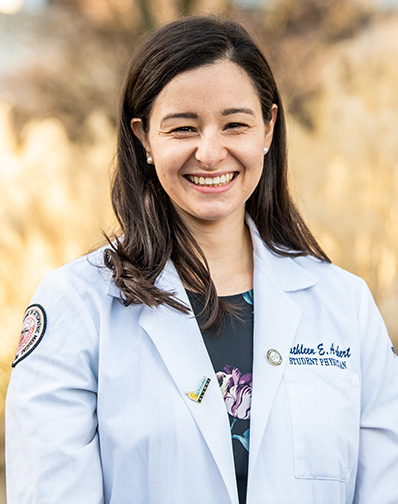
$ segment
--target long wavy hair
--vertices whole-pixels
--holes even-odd
[[[211,17],[193,17],[181,19],[166,25],[151,35],[136,51],[129,65],[121,99],[118,129],[117,163],[112,186],[112,204],[120,229],[120,235],[109,240],[110,246],[105,252],[105,265],[112,270],[115,284],[121,289],[125,305],[143,303],[149,306],[165,304],[186,313],[189,309],[171,293],[158,288],[154,283],[168,261],[172,260],[184,284],[202,296],[204,305],[201,330],[217,333],[222,325],[223,314],[229,309],[218,298],[204,254],[178,215],[159,181],[153,166],[148,165],[144,148],[132,131],[130,124],[132,118],[141,118],[144,132],[148,131],[150,115],[155,99],[164,87],[178,74],[222,60],[231,61],[245,70],[255,87],[261,102],[264,121],[270,122],[272,104],[279,106],[270,152],[264,157],[264,166],[259,184],[246,203],[246,210],[255,223],[264,242],[270,250],[285,256],[312,255],[324,261],[330,261],[312,235],[294,204],[289,193],[287,174],[286,130],[283,106],[273,75],[264,55],[241,25]]]

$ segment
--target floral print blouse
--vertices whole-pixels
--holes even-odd
[[[216,337],[205,333],[203,337],[217,377],[223,395],[226,408],[229,415],[236,473],[240,504],[246,503],[250,429],[250,412],[252,392],[253,327],[253,290],[240,294],[220,298],[236,307],[240,318],[225,317],[223,331]],[[188,296],[195,314],[200,322],[199,314],[203,307],[200,296],[188,291]]]

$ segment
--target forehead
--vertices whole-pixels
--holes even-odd
[[[220,110],[233,107],[249,107],[255,109],[255,113],[261,113],[261,104],[259,96],[248,74],[241,67],[234,63],[223,59],[212,64],[202,66],[179,74],[170,81],[162,90],[157,97],[152,108],[151,116],[155,116],[173,111],[193,111],[198,112],[206,110]]]

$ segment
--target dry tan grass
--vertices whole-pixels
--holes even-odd
[[[38,283],[45,273],[86,252],[102,239],[101,231],[111,224],[108,176],[114,149],[114,131],[107,118],[99,112],[95,112],[88,118],[86,126],[90,132],[91,142],[86,145],[77,145],[70,142],[63,126],[56,118],[29,122],[23,130],[21,143],[17,142],[11,127],[11,110],[3,103],[0,108],[0,175],[3,182],[0,187],[0,212],[2,224],[2,233],[0,239],[0,317],[3,322],[0,343],[0,416],[3,410],[5,388],[8,380],[11,360],[17,343],[23,313]]]
[[[398,145],[397,139],[398,123],[398,97],[396,90],[398,79],[398,19],[393,17],[370,27],[354,40],[346,40],[332,46],[324,54],[318,66],[322,92],[314,96],[311,106],[315,120],[314,130],[307,130],[296,120],[290,122],[291,152],[295,192],[312,227],[334,262],[365,278],[369,284],[383,314],[393,340],[398,346],[398,323],[395,315],[398,305]]]

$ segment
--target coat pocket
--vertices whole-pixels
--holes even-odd
[[[315,372],[308,370],[300,369],[300,373],[284,377],[289,397],[293,438],[294,463],[295,477],[300,478],[336,480],[347,483],[356,464],[359,442],[360,408],[360,392],[358,376],[338,369],[331,373],[324,369]]]

